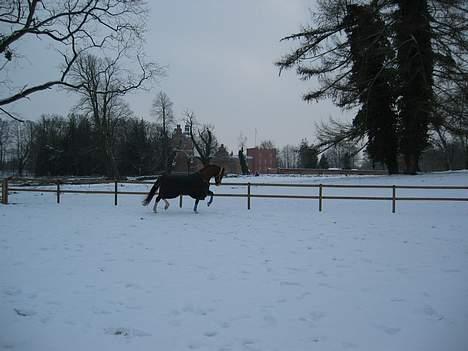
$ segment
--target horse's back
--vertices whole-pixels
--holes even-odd
[[[162,198],[174,198],[180,195],[189,195],[196,199],[204,199],[207,194],[208,186],[198,174],[194,173],[189,175],[164,175],[160,177],[160,186],[159,193]]]

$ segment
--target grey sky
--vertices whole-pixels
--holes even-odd
[[[150,112],[152,98],[162,89],[173,101],[176,118],[182,120],[184,111],[188,109],[194,112],[200,122],[215,125],[215,132],[220,142],[226,144],[230,150],[237,151],[238,137],[241,132],[248,138],[247,145],[252,147],[255,142],[255,128],[257,132],[256,143],[270,138],[278,148],[288,144],[298,144],[302,138],[314,141],[314,122],[333,116],[344,120],[347,116],[329,102],[307,104],[300,99],[302,95],[314,82],[301,82],[293,71],[284,72],[279,78],[278,69],[272,64],[286,53],[291,44],[280,42],[281,37],[297,31],[301,25],[309,22],[308,9],[313,7],[315,0],[243,0],[231,1],[209,0],[173,0],[169,1],[149,1],[151,8],[146,48],[149,57],[163,66],[167,66],[167,77],[161,79],[151,92],[139,92],[127,98],[131,108],[138,116],[151,120]],[[13,110],[30,119],[36,119],[43,113],[55,113],[66,114],[77,98],[55,90],[38,94],[13,106]],[[37,50],[35,56],[28,59],[18,68],[28,79],[32,78],[32,67],[40,61],[42,69],[34,74],[34,79],[47,78],[51,71],[46,67],[52,65],[46,53]],[[33,41],[23,44],[34,47]]]

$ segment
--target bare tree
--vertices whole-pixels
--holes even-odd
[[[298,149],[296,146],[292,145],[286,145],[281,149],[280,156],[280,163],[282,167],[289,168],[296,168],[298,163]]]
[[[465,168],[468,168],[468,83],[465,82],[460,84],[448,83],[443,84],[440,81],[438,86],[440,89],[437,98],[436,110],[431,121],[431,126],[432,136],[431,140],[432,144],[440,148],[444,153],[446,158],[447,166],[451,169],[453,163],[452,156],[453,153],[451,149],[450,143],[455,141],[459,142],[463,151]]]
[[[141,78],[137,78],[133,80],[128,76],[126,71],[121,68],[115,60],[107,59],[102,59],[92,55],[87,55],[79,57],[70,74],[70,80],[80,87],[77,91],[81,97],[79,102],[77,108],[81,113],[91,118],[94,124],[97,140],[98,150],[106,167],[106,175],[114,177],[118,176],[118,172],[114,149],[114,134],[118,121],[122,118],[130,117],[132,113],[127,105],[122,98],[125,94],[140,87],[141,83]]]
[[[340,144],[335,145],[322,154],[326,156],[326,157],[330,167],[349,169],[355,167],[355,160],[359,150],[353,143],[345,142]]]
[[[1,119],[0,120],[0,170],[2,169],[6,160],[7,147],[9,143],[10,135],[10,125],[9,121]]]
[[[262,149],[275,149],[275,148],[274,144],[272,140],[263,140],[260,144],[259,148]]]
[[[15,117],[2,107],[38,92],[57,86],[79,89],[84,88],[84,83],[69,78],[78,59],[88,53],[101,53],[105,56],[124,57],[139,69],[140,84],[155,73],[154,65],[146,63],[142,47],[143,36],[148,11],[144,0],[64,0],[60,1],[44,0],[12,0],[0,2],[0,24],[2,28],[0,35],[0,83],[2,93],[0,97],[0,110],[11,117]],[[56,51],[48,50],[63,62],[55,77],[41,83],[18,86],[18,82],[10,82],[7,78],[12,62],[30,58],[32,53],[21,53],[21,44],[29,38],[39,40],[47,47],[54,47]],[[37,62],[38,65],[47,65],[43,62]],[[120,91],[126,87],[116,88]]]
[[[239,149],[244,149],[246,147],[247,143],[247,136],[244,135],[242,131],[241,131],[238,137],[238,141]]]
[[[23,123],[18,121],[14,121],[12,127],[12,154],[14,163],[16,167],[17,175],[22,176],[25,169],[28,161],[31,154],[32,143],[33,137],[33,123],[29,122]]]
[[[198,129],[196,119],[194,113],[190,111],[185,111],[185,117],[186,123],[189,127],[189,131],[191,139],[196,150],[198,154],[197,158],[201,161],[204,166],[208,165],[216,152],[218,143],[214,134],[214,127],[210,125],[206,124],[199,128]]]
[[[170,145],[169,138],[169,128],[173,125],[175,120],[173,112],[173,103],[165,92],[160,91],[153,101],[152,106],[152,113],[157,119],[158,123],[160,123],[162,128],[163,138],[163,143],[162,147],[163,159],[164,170],[167,171],[169,166],[168,163],[168,158]]]

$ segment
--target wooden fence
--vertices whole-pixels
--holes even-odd
[[[397,201],[439,201],[468,202],[468,197],[419,197],[397,196],[397,190],[402,189],[453,190],[468,190],[468,186],[427,186],[393,185],[348,185],[326,184],[305,184],[249,183],[224,183],[220,186],[238,186],[245,187],[245,192],[233,194],[227,193],[214,194],[217,197],[235,197],[246,198],[247,205],[247,209],[251,210],[252,204],[252,199],[257,198],[284,199],[308,199],[317,200],[319,211],[323,211],[323,206],[324,200],[361,200],[384,201],[391,201],[392,207],[392,212],[395,213]],[[63,179],[48,180],[40,179],[9,179],[7,178],[2,181],[2,204],[8,204],[8,192],[46,192],[55,193],[57,203],[60,203],[62,194],[102,194],[113,195],[114,199],[114,205],[118,206],[118,197],[121,195],[146,195],[148,192],[134,191],[122,191],[118,189],[118,184],[141,184],[152,185],[154,182],[118,180],[111,182],[104,180],[90,181],[86,181],[86,184],[113,184],[113,190],[79,190],[63,189],[63,185],[80,183],[75,181],[66,181]],[[317,195],[291,195],[269,194],[253,194],[251,189],[256,187],[308,188],[315,188],[319,191]],[[344,196],[326,195],[324,190],[333,188],[348,189],[389,189],[389,196]],[[38,185],[42,186],[49,185],[53,185],[55,189],[43,189],[37,188]],[[179,202],[179,206],[182,207],[182,196],[180,196]],[[20,186],[19,182],[31,185],[27,186]]]

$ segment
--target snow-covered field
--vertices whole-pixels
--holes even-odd
[[[317,200],[252,199],[252,210],[246,210],[246,198],[217,197],[209,208],[202,201],[197,215],[192,212],[193,200],[186,198],[182,210],[174,199],[169,210],[153,214],[150,207],[141,207],[141,196],[119,196],[119,206],[113,206],[113,196],[65,194],[57,205],[53,193],[22,193],[10,194],[11,206],[0,205],[0,350],[259,350],[272,351],[383,350],[468,351],[468,202],[397,202],[397,213],[392,214],[390,201],[324,201],[323,212],[319,212]],[[279,176],[225,179],[225,182],[248,182],[349,184],[468,185],[468,171],[414,176],[372,177],[283,177]],[[468,190],[411,190],[398,195],[468,197]],[[252,188],[253,193],[316,194],[317,188]],[[362,190],[326,189],[326,194],[392,195],[388,190]],[[225,186],[211,188],[217,193],[245,192],[245,187]],[[150,186],[122,185],[121,190],[148,190]],[[79,186],[85,189],[103,186]]]

